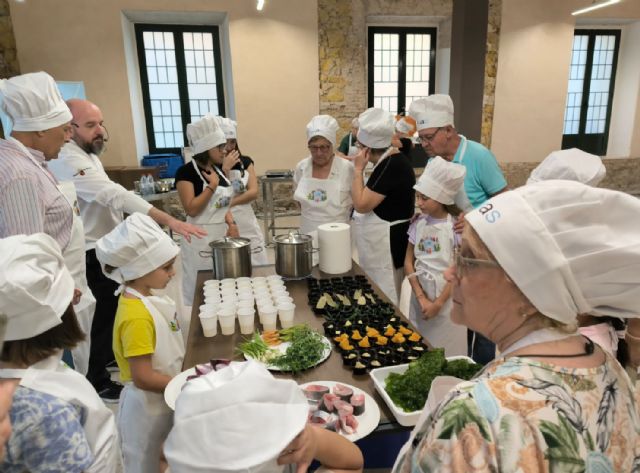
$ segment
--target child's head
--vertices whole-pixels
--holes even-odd
[[[446,161],[442,158],[437,156],[429,161],[423,173],[414,187],[416,191],[416,204],[423,213],[431,215],[443,209],[452,214],[451,208],[454,204],[456,195],[463,186],[466,170],[464,166]]]
[[[138,213],[134,213],[110,232],[96,242],[96,255],[101,264],[104,274],[111,279],[121,284],[129,284],[133,282],[143,283],[144,286],[154,289],[161,289],[165,287],[174,274],[173,264],[180,248],[173,241],[149,216]]]
[[[29,236],[21,235],[0,239],[0,312],[7,315],[6,340],[0,357],[4,361],[24,365],[31,365],[48,357],[65,348],[72,348],[85,337],[77,321],[71,302],[73,297],[75,284],[66,266],[57,242],[45,234],[34,234]]]

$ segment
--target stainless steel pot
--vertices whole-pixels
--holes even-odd
[[[313,240],[311,235],[301,234],[298,231],[283,235],[279,235],[274,238],[275,244],[275,267],[276,273],[284,277],[293,278],[303,278],[309,276],[312,270],[312,253],[315,251],[313,247]]]
[[[252,273],[251,253],[250,240],[246,238],[238,237],[226,237],[209,243],[210,251],[206,251],[200,252],[201,256],[211,256],[213,263],[213,271],[215,279],[246,277],[251,277]]]

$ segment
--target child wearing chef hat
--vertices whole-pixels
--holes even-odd
[[[120,397],[118,421],[125,471],[146,473],[159,470],[162,443],[172,426],[172,413],[165,403],[162,394],[170,379],[180,372],[184,354],[183,340],[177,320],[175,302],[168,297],[153,295],[153,290],[164,289],[175,273],[173,266],[180,249],[167,234],[147,215],[134,213],[109,233],[96,242],[96,254],[106,276],[121,284],[121,292],[115,319],[113,337],[113,350],[125,386]]]
[[[409,241],[405,258],[405,273],[409,275],[409,280],[412,290],[409,318],[423,336],[427,337],[433,346],[444,347],[446,356],[466,355],[466,328],[451,322],[449,315],[451,308],[451,285],[445,281],[444,272],[450,265],[453,256],[455,235],[453,227],[454,222],[460,211],[454,204],[455,197],[462,187],[466,173],[464,166],[448,162],[440,157],[435,157],[428,164],[414,188],[416,192],[416,203],[422,213],[411,225],[408,231]]]
[[[10,413],[13,431],[8,443],[5,462],[0,461],[0,471],[52,471],[81,472],[114,471],[119,454],[116,427],[113,415],[84,376],[70,368],[61,361],[63,350],[72,348],[85,337],[76,318],[73,308],[74,281],[66,266],[58,244],[51,236],[41,233],[27,235],[18,235],[0,239],[0,313],[7,316],[6,339],[1,355],[0,382],[8,379],[19,380]]]
[[[233,362],[227,367],[189,381],[183,388],[176,401],[175,423],[165,444],[164,451],[172,473],[276,473],[284,471],[281,465],[297,462],[299,467],[315,458],[332,471],[361,471],[363,460],[360,450],[352,443],[338,434],[307,424],[309,405],[296,381],[274,378],[263,365],[254,361],[243,362]]]

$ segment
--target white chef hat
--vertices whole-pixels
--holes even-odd
[[[546,316],[564,323],[574,323],[577,314],[587,313],[599,316],[611,316],[625,318],[640,316],[640,227],[636,219],[640,212],[640,200],[625,193],[592,187],[573,181],[551,180],[532,184],[495,196],[465,217],[494,255],[504,270],[536,308]]]
[[[405,134],[409,136],[413,136],[416,131],[416,122],[412,117],[408,116],[396,116],[395,130],[401,133]]]
[[[27,339],[40,334],[60,324],[62,316],[70,305],[74,291],[74,282],[66,266],[57,242],[47,234],[39,233],[30,235],[18,235],[0,239],[0,313],[7,314],[6,340],[10,341]]]
[[[36,72],[21,75],[8,79],[0,80],[0,93],[2,97],[2,107],[4,111],[11,119],[13,123],[12,129],[16,131],[42,131],[57,127],[72,121],[72,114],[63,99],[53,78],[45,72]]]
[[[335,146],[336,144],[336,134],[339,127],[338,122],[332,117],[328,115],[318,115],[313,117],[306,127],[307,139],[308,142],[314,137],[320,136],[325,138]]]
[[[449,95],[441,94],[434,94],[422,99],[412,101],[409,107],[408,114],[415,119],[418,131],[429,128],[443,127],[449,125],[454,126],[454,108],[453,103]]]
[[[357,137],[358,141],[368,148],[385,148],[390,146],[395,129],[395,122],[394,117],[390,112],[377,108],[369,108],[360,115],[358,119],[359,123],[359,127]]]
[[[215,117],[208,114],[202,118],[194,122],[187,125],[186,131],[188,140],[194,154],[198,154],[209,150],[226,143],[226,139],[225,134],[219,125]]]
[[[596,155],[588,153],[576,148],[564,150],[555,151],[550,154],[532,171],[526,184],[553,179],[558,179],[578,181],[591,186],[597,186],[606,174],[606,169],[600,157]]]
[[[445,205],[449,205],[454,204],[456,195],[463,186],[466,173],[466,168],[462,165],[449,162],[438,156],[429,161],[424,171],[415,185],[414,189],[426,196],[439,202]]]
[[[276,466],[276,459],[291,441],[304,429],[308,416],[308,403],[295,381],[274,378],[263,365],[253,361],[245,362],[232,362],[229,367],[208,374],[189,381],[177,398],[173,427],[165,443],[164,452],[173,473],[202,472],[212,473],[249,472],[273,473],[283,469]]]
[[[104,274],[111,279],[121,284],[136,279],[153,271],[169,261],[179,253],[179,247],[158,225],[151,217],[137,212],[128,217],[105,236],[97,240],[95,249],[97,257],[101,264]],[[105,264],[117,268],[110,272],[105,271]]]
[[[237,122],[231,119],[224,117],[220,116],[216,116],[215,118],[218,124],[222,130],[224,134],[226,139],[237,139]]]

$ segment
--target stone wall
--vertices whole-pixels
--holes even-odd
[[[438,48],[449,44],[449,37],[440,42],[440,36],[450,34],[450,21],[453,0],[318,0],[320,104],[320,114],[330,114],[337,119],[342,129],[342,134],[348,132],[351,120],[367,108],[367,21],[374,21],[377,26],[388,24],[390,26],[421,26],[415,22],[415,18],[431,17],[442,23],[438,37]]]
[[[601,182],[599,187],[607,188],[621,191],[640,196],[640,158],[628,158],[624,159],[603,159],[607,172],[605,179]],[[515,188],[524,185],[530,173],[538,164],[534,162],[516,162],[514,163],[500,163],[500,165],[510,188]]]
[[[481,139],[481,143],[490,149],[492,131],[496,82],[498,63],[498,55],[500,31],[502,6],[502,0],[489,0],[489,7],[485,65],[484,92],[482,118]]]
[[[0,78],[8,78],[19,74],[19,65],[17,57],[17,52],[16,45],[10,13],[8,0],[0,0]],[[4,132],[0,123],[0,137],[4,137]]]

